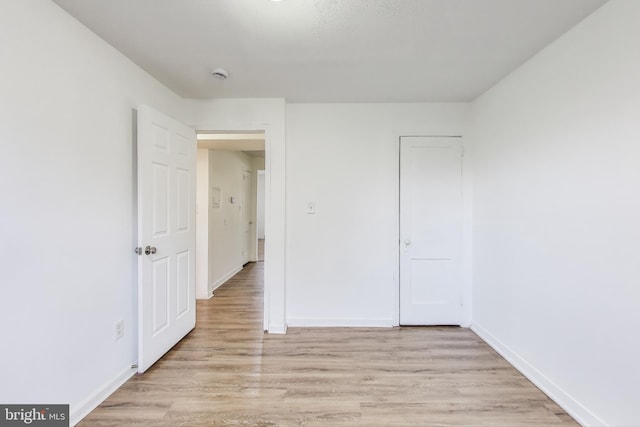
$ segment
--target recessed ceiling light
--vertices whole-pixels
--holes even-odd
[[[217,68],[212,72],[212,76],[217,78],[221,80],[224,80],[228,78],[228,73],[225,69],[221,68]]]

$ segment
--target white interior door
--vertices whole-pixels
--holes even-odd
[[[249,263],[250,259],[251,237],[251,227],[252,223],[251,218],[251,208],[252,204],[251,202],[252,196],[251,187],[251,179],[252,175],[250,171],[244,170],[243,173],[243,185],[242,206],[241,204],[242,211],[241,215],[242,227],[243,251],[242,250],[243,264]]]
[[[462,138],[444,137],[401,137],[400,146],[400,325],[460,325],[462,319]]]
[[[264,169],[257,172],[257,236],[258,239],[265,239],[265,173]]]
[[[139,106],[138,113],[138,249],[139,253],[138,262],[138,372],[144,372],[195,327],[195,193],[196,149],[195,131],[146,106]]]

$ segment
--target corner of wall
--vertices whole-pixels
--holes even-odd
[[[74,426],[77,424],[124,384],[132,377],[136,374],[135,362],[133,362],[130,367],[125,369],[110,381],[104,384],[100,387],[92,394],[82,401],[77,405],[73,405],[70,409],[70,425]]]
[[[523,357],[505,344],[477,323],[471,325],[471,330],[499,354],[544,393],[555,402],[579,423],[584,426],[605,427],[606,423],[582,405],[570,394],[538,370]]]

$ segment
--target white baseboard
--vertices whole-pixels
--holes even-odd
[[[581,404],[568,393],[538,370],[526,360],[478,324],[474,323],[470,329],[475,333],[529,380],[534,384],[579,423],[583,426],[604,426],[608,425]]]
[[[211,290],[210,292],[212,297],[214,291],[221,286],[235,275],[242,270],[243,266],[239,266],[233,269],[221,278],[217,280],[212,284]]]
[[[212,296],[213,298],[213,290],[211,290],[207,296],[207,294],[203,295],[196,295],[196,299],[201,300],[206,300],[211,299]]]
[[[287,318],[287,323],[289,327],[374,327],[389,328],[393,327],[393,321],[391,318],[377,319],[363,319],[341,318]]]
[[[102,386],[93,394],[77,405],[73,405],[70,409],[70,425],[74,426],[77,424],[92,411],[96,408],[113,393],[119,388],[137,372],[136,368],[128,367],[119,374],[113,379]]]

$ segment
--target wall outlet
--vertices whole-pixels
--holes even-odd
[[[124,336],[124,320],[120,320],[114,323],[114,341],[118,340]]]

